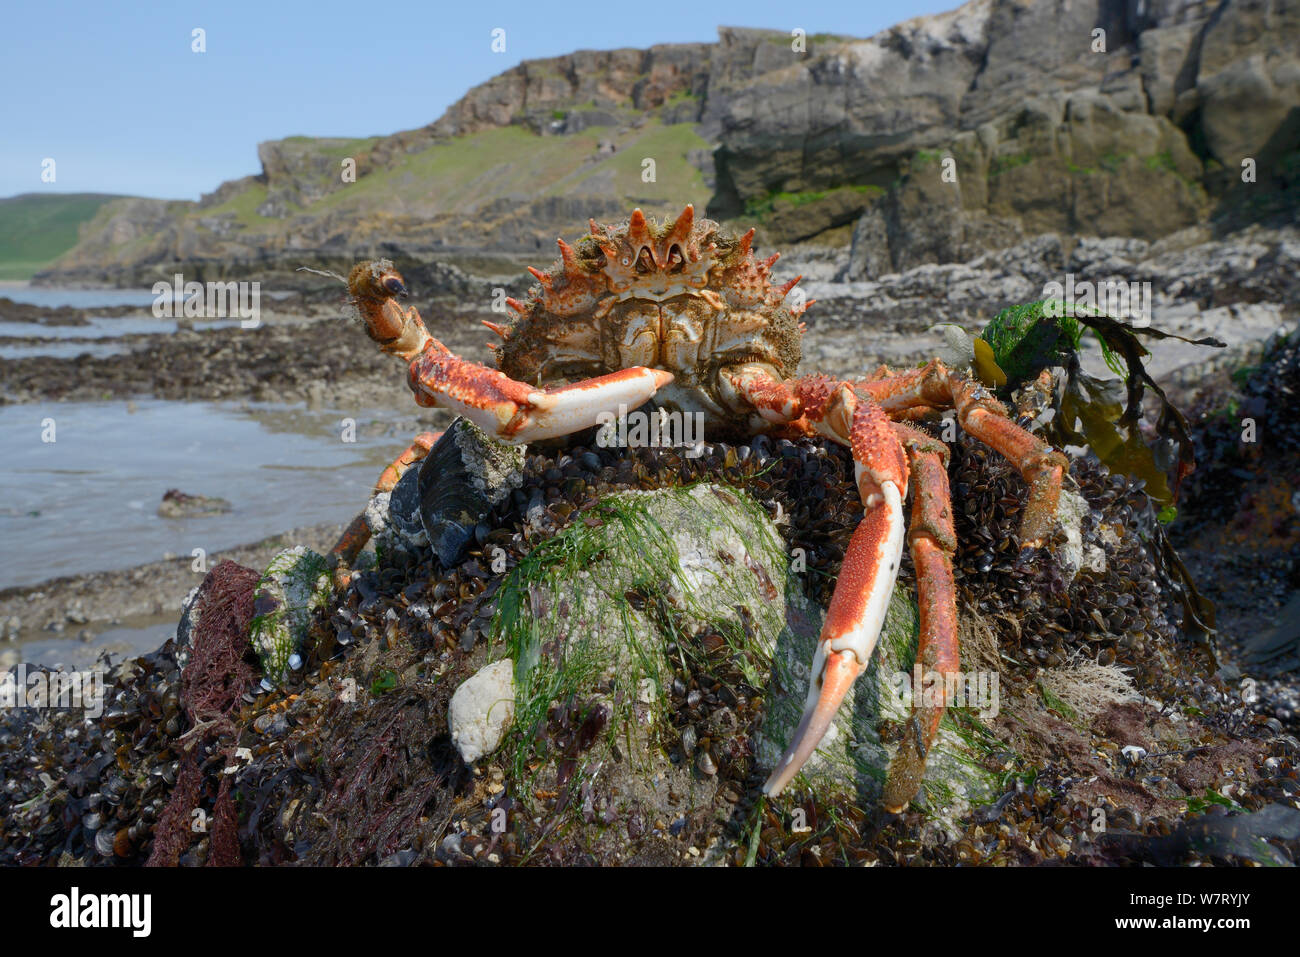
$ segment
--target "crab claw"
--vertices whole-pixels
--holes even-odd
[[[773,796],[779,795],[801,769],[816,749],[825,735],[849,689],[864,668],[852,651],[829,651],[831,642],[827,639],[819,644],[813,660],[813,679],[802,717],[792,739],[763,788],[764,793]]]
[[[673,379],[672,373],[648,367],[635,367],[562,386],[540,389],[512,379],[501,372],[460,358],[436,340],[430,339],[422,352],[410,364],[407,377],[420,405],[447,407],[503,442],[518,444],[569,435],[599,423],[604,414],[639,407]]]
[[[526,408],[502,428],[501,435],[514,442],[525,442],[568,435],[599,423],[603,415],[616,413],[620,407],[634,409],[645,403],[661,388],[673,381],[673,375],[663,370],[646,367],[633,367],[610,374],[528,394]]]

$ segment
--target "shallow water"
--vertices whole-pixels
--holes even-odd
[[[62,341],[37,344],[0,345],[0,359],[17,359],[35,357],[74,358],[83,355],[99,358],[127,353],[131,349],[125,344],[119,344],[95,342]]]
[[[149,288],[127,289],[111,287],[53,287],[35,286],[19,281],[0,282],[0,297],[8,298],[15,302],[54,308],[69,306],[77,308],[89,308],[113,306],[151,306],[158,297]],[[282,291],[273,291],[263,287],[260,294],[274,299],[289,294]]]
[[[85,669],[93,666],[103,653],[109,653],[113,662],[150,653],[175,636],[177,625],[177,616],[173,614],[129,619],[120,626],[106,629],[95,634],[88,642],[72,637],[56,637],[46,636],[22,642],[12,648],[21,662],[52,668],[61,665],[71,669]]]
[[[172,334],[178,330],[176,320],[135,315],[118,317],[104,316],[90,316],[86,325],[48,325],[40,323],[7,321],[0,320],[0,338],[11,337],[61,339],[101,339],[132,335]],[[197,330],[231,327],[240,324],[238,319],[194,320],[191,325]]]
[[[189,403],[143,400],[130,403],[34,403],[0,408],[0,588],[33,583],[57,576],[123,568],[203,549],[211,551],[251,542],[296,526],[350,520],[364,504],[378,472],[400,449],[391,437],[360,427],[354,443],[340,441],[340,414],[249,403]],[[229,500],[234,508],[228,513],[182,520],[161,519],[155,512],[164,492],[170,488]],[[42,441],[50,423],[52,419],[55,442]]]
[[[83,354],[100,357],[125,353],[131,348],[127,345],[106,341],[130,335],[168,335],[177,332],[177,321],[169,319],[158,319],[151,316],[130,316],[114,317],[92,316],[85,325],[50,325],[28,322],[0,321],[0,359],[12,359],[36,356],[70,358]],[[198,331],[239,326],[240,319],[192,321],[192,327]],[[40,338],[42,342],[5,342],[13,338]]]
[[[54,308],[65,306],[88,308],[112,306],[150,306],[156,298],[149,289],[93,288],[73,288],[32,286],[24,282],[0,282],[0,297],[8,298],[15,302]]]

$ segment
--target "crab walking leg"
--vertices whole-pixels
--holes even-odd
[[[340,588],[345,585],[352,564],[370,539],[370,530],[362,514],[353,519],[328,554],[327,560],[335,572],[335,582]],[[391,491],[409,468],[424,459],[443,433],[439,432],[426,432],[418,434],[412,444],[385,469],[375,486],[375,493]]]
[[[362,513],[352,520],[326,557],[327,564],[331,570],[331,578],[338,589],[345,589],[351,576],[351,567],[370,539],[371,533]]]
[[[921,687],[913,687],[913,708],[900,746],[891,764],[881,803],[891,813],[901,812],[919,791],[928,753],[949,702],[948,694],[960,669],[956,592],[952,564],[956,543],[947,470],[948,450],[942,443],[920,430],[896,423],[894,427],[907,450],[911,467],[912,510],[908,542],[916,573],[920,628],[916,661],[921,670]]]
[[[443,432],[423,432],[416,436],[411,445],[383,471],[375,487],[375,493],[391,491],[409,468],[423,460],[442,436]]]
[[[921,406],[948,407],[955,409],[958,422],[963,429],[998,452],[1018,470],[1031,489],[1020,531],[1022,545],[1029,549],[1041,548],[1050,540],[1054,526],[1061,485],[1069,461],[1061,454],[1008,418],[1005,408],[980,384],[953,373],[936,359],[922,368],[897,375],[874,378],[858,383],[858,388],[878,402],[892,418],[904,418],[908,410]]]
[[[860,399],[848,385],[821,378],[796,381],[793,391],[809,423],[820,432],[852,448],[857,483],[866,512],[850,540],[812,664],[813,676],[803,715],[790,744],[763,787],[766,794],[777,796],[789,783],[820,744],[851,685],[867,666],[879,636],[900,564],[904,535],[902,502],[908,486],[903,449],[882,409],[869,399]]]

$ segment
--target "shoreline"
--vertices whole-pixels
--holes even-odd
[[[333,544],[345,526],[332,522],[285,530],[255,541],[210,553],[203,571],[194,571],[190,555],[119,569],[52,578],[38,583],[0,588],[0,669],[24,661],[23,648],[40,645],[44,649],[66,643],[69,659],[95,658],[103,650],[119,655],[129,650],[128,656],[140,653],[122,633],[158,631],[163,624],[178,621],[184,598],[219,561],[229,559],[261,571],[279,549],[301,544],[324,554]]]

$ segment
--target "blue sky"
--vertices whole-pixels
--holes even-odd
[[[257,143],[293,135],[362,136],[415,128],[431,122],[470,87],[522,61],[585,49],[649,46],[654,43],[713,41],[719,24],[868,36],[906,19],[955,7],[960,0],[838,0],[801,4],[783,0],[746,0],[740,3],[576,3],[571,0],[495,3],[245,2],[198,3],[88,2],[7,3],[0,48],[0,196],[39,191],[102,192],[194,199],[226,180],[258,172]],[[56,183],[41,182],[41,163],[46,157],[56,160]],[[191,52],[192,29],[206,30],[206,53]],[[506,52],[491,52],[491,31],[506,29]],[[565,18],[589,10],[579,22]]]

